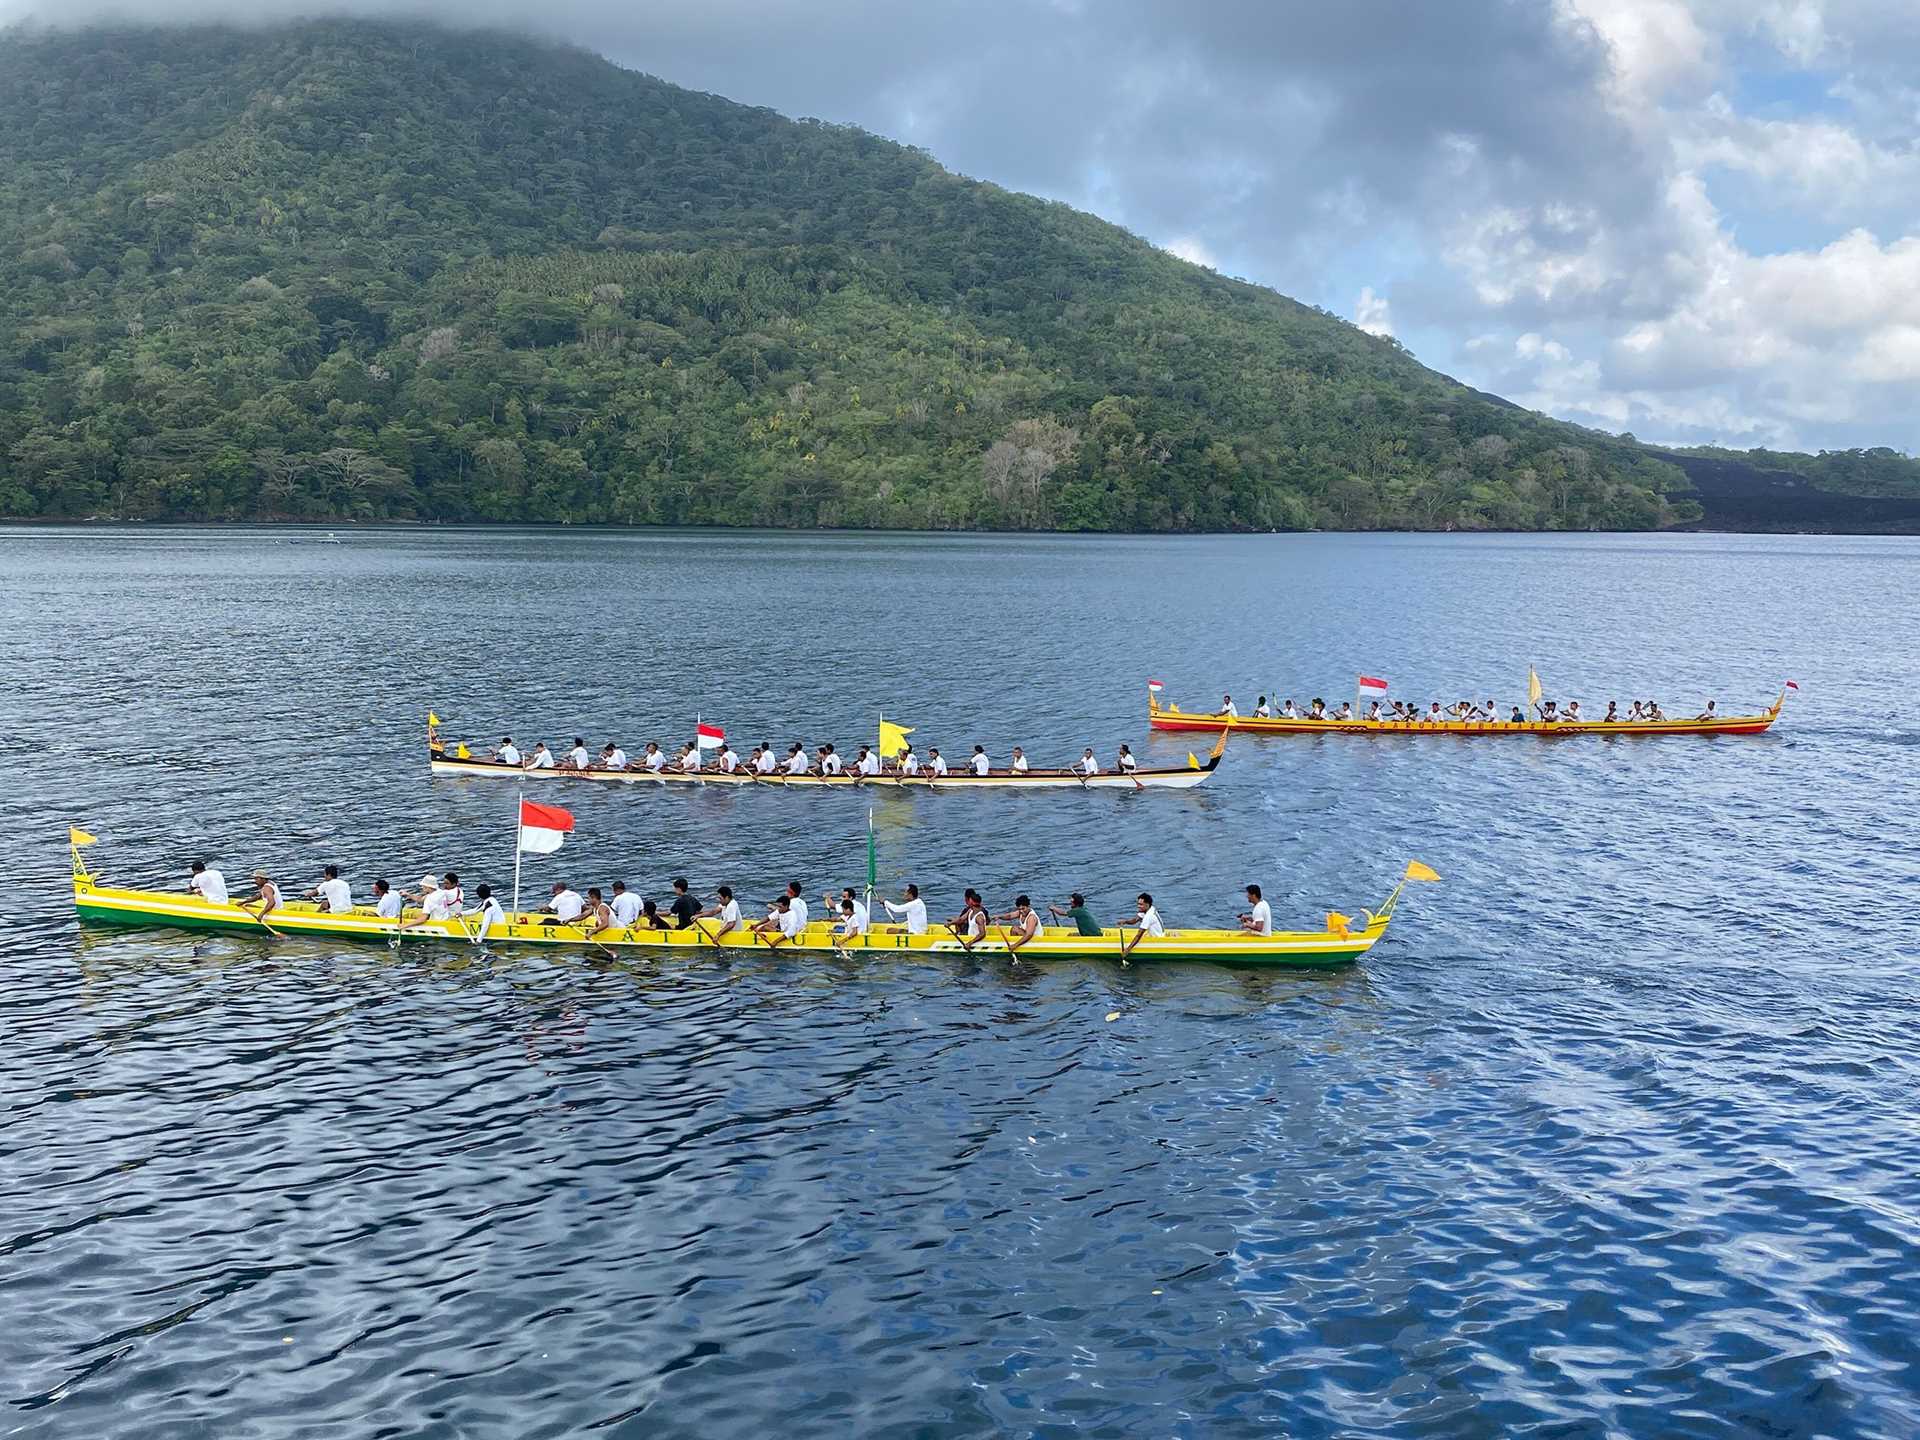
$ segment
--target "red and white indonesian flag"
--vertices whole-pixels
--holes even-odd
[[[574,818],[570,811],[560,807],[521,800],[518,847],[520,851],[532,853],[549,853],[560,849],[565,834],[574,828]]]
[[[696,728],[696,745],[701,750],[718,748],[724,744],[725,734],[722,727],[705,722],[698,722]]]
[[[1389,687],[1386,679],[1362,674],[1357,677],[1357,686],[1360,691],[1377,693],[1382,694],[1386,693]]]
[[[1147,682],[1147,687],[1151,693],[1157,694],[1163,691],[1164,687],[1163,683],[1156,679],[1149,679]]]

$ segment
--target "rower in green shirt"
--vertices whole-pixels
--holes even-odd
[[[1056,917],[1071,920],[1077,927],[1078,933],[1083,936],[1096,936],[1102,933],[1102,927],[1089,910],[1082,894],[1075,892],[1069,897],[1069,906],[1065,909],[1057,905],[1049,905],[1049,912]]]

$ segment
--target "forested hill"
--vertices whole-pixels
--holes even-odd
[[[509,37],[354,21],[261,30],[167,28],[0,34],[0,516],[156,518],[331,517],[932,527],[1184,528],[1653,526],[1697,517],[1676,467],[1638,446],[1552,421],[1469,391],[1332,316],[1184,263],[1093,217],[949,174],[927,155],[852,129],[796,121],[623,71],[584,52]]]

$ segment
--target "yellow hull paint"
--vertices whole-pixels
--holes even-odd
[[[191,894],[116,888],[102,884],[96,876],[76,873],[73,883],[75,907],[81,921],[220,930],[266,936],[268,928],[282,936],[379,941],[475,942],[474,918],[424,922],[404,930],[367,910],[332,915],[301,901],[281,905],[262,922],[235,904],[215,905]],[[792,951],[808,954],[956,954],[968,949],[944,927],[916,936],[893,924],[875,926],[871,934],[849,943],[840,941],[826,924],[810,924],[797,940],[777,943],[742,928],[715,940],[711,920],[689,930],[611,929],[590,938],[581,930],[537,913],[520,912],[485,938],[487,946],[602,946],[619,951],[665,950]],[[1131,959],[1202,961],[1231,964],[1326,967],[1350,964],[1369,951],[1387,931],[1394,900],[1352,933],[1290,932],[1261,938],[1230,930],[1182,929],[1141,941],[1130,953]],[[1125,932],[1113,928],[1091,937],[1061,927],[1047,927],[1018,953],[1023,959],[1118,959]],[[1006,927],[996,925],[971,953],[1004,955],[1008,948]]]

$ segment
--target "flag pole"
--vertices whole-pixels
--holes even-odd
[[[866,906],[870,917],[875,887],[877,867],[877,856],[874,825],[874,809],[870,805],[868,823]]]
[[[524,789],[516,791],[516,802],[514,836],[514,876],[512,910],[513,919],[508,923],[517,923],[518,905],[521,877],[520,818]]]

